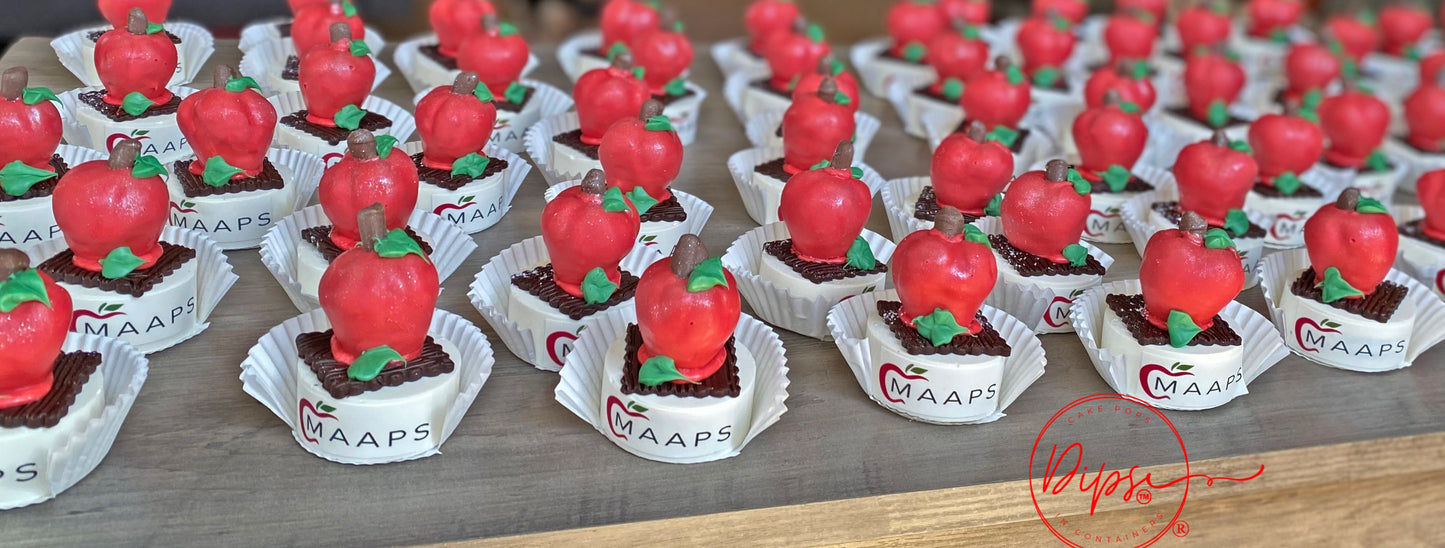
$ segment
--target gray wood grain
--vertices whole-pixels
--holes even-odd
[[[0,546],[234,544],[261,545],[366,545],[440,541],[515,534],[1025,479],[1031,445],[1040,428],[1061,406],[1082,396],[1108,391],[1072,334],[1043,336],[1048,372],[995,423],[971,427],[942,427],[910,422],[875,405],[861,391],[833,344],[783,332],[792,372],[788,413],[735,459],[682,467],[651,462],[626,454],[552,400],[557,377],[523,364],[504,349],[465,297],[470,279],[490,257],[514,242],[536,235],[544,181],[534,172],[502,224],[475,236],[480,248],[445,285],[439,306],[472,320],[488,333],[498,353],[494,374],[441,455],[417,462],[371,467],[342,466],[313,457],[296,445],[284,423],[241,390],[238,366],[250,346],[270,327],[297,314],[252,250],[228,254],[241,279],[216,313],[209,331],[178,347],[152,356],[151,375],[106,461],[91,476],[57,499],[35,507],[0,513]],[[1250,394],[1216,411],[1167,413],[1186,439],[1193,460],[1440,431],[1445,410],[1445,352],[1437,348],[1403,371],[1370,375],[1328,369],[1291,356],[1250,385]],[[694,78],[713,94],[704,106],[700,140],[690,148],[678,186],[718,208],[702,237],[715,254],[752,227],[726,169],[726,156],[748,146],[741,127],[720,96],[721,76],[700,46]],[[863,108],[886,122],[866,160],[887,178],[927,174],[929,153],[925,142],[905,136],[896,115],[882,101],[868,97]],[[28,64],[34,84],[67,91],[79,83],[58,64],[45,39],[24,39],[0,59],[0,68]],[[1107,279],[1136,278],[1139,259],[1132,246],[1103,246],[1117,259]],[[538,48],[543,64],[536,77],[570,90],[549,48]],[[1131,452],[1141,466],[1174,460],[1164,448],[1141,446]],[[395,75],[377,93],[406,105],[413,94]],[[1100,444],[1133,444],[1125,429],[1102,429],[1089,435]],[[237,63],[234,42],[222,41],[210,63]],[[881,204],[875,204],[869,229],[888,234]],[[1240,300],[1262,310],[1263,298],[1256,288]]]

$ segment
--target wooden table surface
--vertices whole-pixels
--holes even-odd
[[[1093,369],[1075,335],[1044,335],[1048,371],[993,424],[947,428],[910,422],[876,405],[862,392],[833,344],[782,332],[791,370],[789,412],[734,459],[688,467],[655,463],[626,454],[552,399],[557,375],[536,370],[509,354],[465,297],[473,276],[488,259],[514,242],[537,235],[544,180],[534,171],[500,225],[474,236],[480,247],[445,284],[439,305],[480,325],[498,353],[494,373],[441,455],[417,462],[354,468],[317,459],[298,447],[284,423],[242,391],[238,364],[265,330],[297,314],[253,250],[228,253],[241,279],[216,312],[209,331],[177,347],[151,356],[151,375],[108,457],[94,473],[54,501],[0,514],[0,546],[85,545],[381,545],[440,542],[551,532],[544,536],[501,539],[508,544],[723,542],[742,532],[778,545],[865,541],[887,538],[942,545],[982,542],[1036,546],[1054,542],[1030,507],[1026,481],[1031,444],[1048,418],[1071,400],[1110,389]],[[1191,490],[1192,516],[1220,525],[1194,538],[1220,540],[1371,538],[1376,529],[1301,533],[1303,516],[1338,526],[1362,519],[1410,520],[1445,507],[1437,488],[1444,477],[1445,349],[1436,348],[1405,370],[1369,375],[1324,368],[1291,355],[1249,386],[1249,394],[1217,410],[1170,413],[1199,469],[1248,474],[1262,462],[1271,465],[1259,482]],[[721,75],[700,46],[693,78],[712,94],[703,108],[699,142],[689,148],[678,186],[718,208],[702,236],[715,255],[753,225],[724,166],[728,154],[749,147],[740,125],[721,97]],[[927,143],[906,136],[888,105],[870,96],[862,107],[885,122],[865,161],[889,179],[928,173]],[[26,37],[4,54],[0,67],[29,66],[32,85],[63,91],[80,85],[58,62],[45,39]],[[1106,279],[1136,278],[1139,259],[1132,246],[1102,246],[1117,259]],[[1165,465],[1179,460],[1163,447],[1130,447],[1136,465]],[[569,90],[550,48],[538,48],[543,64],[534,77]],[[399,104],[410,104],[412,90],[395,74],[376,93]],[[1126,430],[1101,428],[1087,434],[1092,443],[1133,444]],[[236,64],[240,56],[233,41],[221,41],[209,63]],[[875,205],[869,229],[888,235],[882,204]],[[1257,310],[1265,304],[1255,288],[1239,299]],[[1432,535],[1421,516],[1407,530]],[[1369,506],[1354,505],[1361,493],[1376,493]],[[1258,531],[1247,537],[1229,536],[1235,526]],[[1396,500],[1413,493],[1428,500]]]

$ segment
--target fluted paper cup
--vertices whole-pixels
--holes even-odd
[[[1419,151],[1398,137],[1389,137],[1383,145],[1383,150],[1387,156],[1407,164],[1407,170],[1397,189],[1414,194],[1417,180],[1427,172],[1445,169],[1445,152],[1439,153],[1430,153]]]
[[[747,48],[749,38],[741,37],[715,42],[709,51],[712,58],[726,78],[737,72],[748,70],[761,70],[766,71],[768,67],[766,60],[751,53]]]
[[[1150,238],[1161,229],[1147,221],[1152,203],[1178,200],[1177,188],[1172,187],[1156,187],[1157,191],[1144,193],[1126,202],[1121,209],[1121,216],[1132,241],[1138,253],[1142,256]],[[1254,268],[1258,264],[1265,249],[1261,242],[1261,247],[1243,260],[1246,277],[1244,289],[1253,288],[1259,281]],[[1263,228],[1267,233],[1272,225],[1272,220],[1256,210],[1244,209],[1245,214],[1250,222]]]
[[[535,333],[518,325],[507,316],[510,297],[511,280],[513,276],[550,262],[550,255],[540,235],[512,245],[491,259],[477,274],[471,284],[468,296],[471,303],[499,336],[506,347],[515,356],[541,370],[554,372],[562,370],[548,359],[536,355],[536,337],[546,337],[547,333]],[[652,263],[665,258],[641,245],[635,245],[620,265],[622,269],[639,277]],[[634,317],[634,302],[629,300],[587,317],[581,321],[586,328],[583,332],[589,331],[612,318]],[[564,356],[569,353],[564,351],[560,354]]]
[[[785,110],[774,110],[753,117],[746,123],[745,132],[750,142],[757,147],[784,147],[780,131]],[[860,111],[854,114],[855,124],[855,158],[865,159],[868,148],[881,128],[881,120],[864,112]]]
[[[279,219],[288,216],[309,203],[318,186],[325,167],[320,158],[312,154],[296,150],[275,148],[270,148],[266,158],[274,165],[291,175],[285,179],[284,191],[291,194],[290,201],[291,207],[272,213],[280,213],[272,219]],[[184,226],[181,221],[201,220],[210,223],[215,219],[197,213],[183,202],[179,204],[172,202],[169,220],[171,225],[184,229],[195,230],[195,228]],[[227,251],[256,248],[264,238],[263,232],[252,238],[226,239],[212,238],[218,247]],[[177,167],[173,164],[166,167],[174,172]],[[198,215],[187,219],[188,214]],[[197,231],[209,235],[206,230]],[[275,190],[259,192],[279,192]]]
[[[915,95],[916,90],[934,82],[934,78],[922,78],[901,76],[890,79],[882,96],[888,101],[904,124],[904,130],[906,134],[919,138],[928,138],[922,123],[922,118],[932,116],[945,120],[951,118],[955,126],[964,119],[963,109],[955,103],[949,110],[952,116],[940,116],[938,112],[926,113],[915,113],[910,106],[909,98]]]
[[[811,298],[796,296],[760,276],[764,243],[790,238],[785,223],[771,223],[746,232],[731,244],[722,258],[724,266],[735,275],[742,295],[749,303],[754,313],[764,321],[790,331],[821,340],[831,339],[827,323],[827,313],[838,301],[822,296]],[[865,229],[861,235],[868,243],[879,264],[887,264],[896,246],[885,237]],[[881,289],[887,282],[887,276],[873,289]]]
[[[296,336],[303,333],[326,331],[332,327],[324,312],[318,309],[289,319],[267,332],[249,351],[241,366],[241,378],[244,391],[267,407],[291,429],[298,444],[313,455],[341,464],[368,465],[407,461],[438,455],[440,447],[452,435],[491,374],[494,363],[493,350],[483,333],[474,325],[460,316],[441,310],[434,310],[428,335],[439,340],[445,340],[456,349],[456,355],[449,356],[455,363],[455,369],[447,375],[458,375],[461,389],[448,409],[442,431],[436,445],[427,450],[395,458],[359,459],[342,457],[326,453],[308,444],[296,431],[301,419],[297,402],[297,359]]]
[[[526,153],[525,138],[527,130],[540,120],[567,112],[573,108],[574,104],[573,100],[568,94],[553,86],[536,80],[522,80],[521,84],[534,90],[533,95],[521,111],[514,113],[498,110],[498,118],[489,144],[502,147],[516,154]],[[421,90],[413,97],[413,106],[418,103],[436,87]]]
[[[714,211],[714,207],[696,196],[673,188],[669,189],[678,200],[687,217],[676,229],[669,230],[669,233],[684,234],[701,234],[706,224]],[[665,257],[670,256],[676,241],[658,243],[662,238],[647,239],[649,234],[639,233],[639,242],[655,253]],[[544,200],[550,202],[561,192],[567,188],[580,185],[581,179],[560,183],[548,187],[544,193]]]
[[[177,71],[167,86],[178,86],[192,82],[214,52],[214,36],[202,26],[190,23],[173,21],[165,24],[165,30],[182,39],[177,49],[178,59]],[[51,45],[62,65],[86,86],[99,87],[103,85],[96,71],[93,57],[95,43],[88,36],[95,31],[109,31],[111,27],[97,26],[69,32],[52,40]]]
[[[776,197],[771,197],[765,189],[753,183],[752,176],[757,165],[783,157],[783,150],[779,148],[753,148],[738,152],[728,158],[728,167],[744,203],[744,207],[751,218],[760,225],[778,222]],[[868,186],[871,194],[876,194],[886,183],[872,167],[855,161],[854,166],[863,170],[863,176],[859,179]]]
[[[302,240],[301,233],[303,229],[331,224],[320,205],[313,205],[288,216],[269,230],[260,247],[261,261],[272,274],[298,310],[308,312],[320,308],[317,299],[303,295],[301,285],[297,278],[296,258],[298,246],[309,245]],[[408,226],[434,249],[429,257],[438,272],[439,280],[445,281],[477,247],[476,242],[452,223],[430,212],[415,209],[409,217]]]
[[[1067,312],[1076,295],[1056,295],[1054,291],[1041,286],[1023,283],[1008,283],[1001,276],[985,301],[989,306],[1002,310],[1023,323],[1032,331],[1040,334],[1070,332],[1072,328],[1070,316],[1061,318],[1067,323],[1058,326],[1053,319],[1060,317],[1060,310]],[[1114,261],[1112,257],[1089,242],[1079,241],[1080,245],[1107,271]],[[978,219],[974,224],[987,234],[1003,234],[1001,219],[992,217]],[[1078,289],[1074,294],[1081,294],[1085,289]]]
[[[557,401],[621,448],[642,458],[675,464],[690,464],[720,460],[738,455],[745,446],[778,420],[787,410],[785,403],[789,383],[784,346],[775,332],[765,324],[743,313],[734,334],[737,342],[751,353],[756,363],[752,413],[746,436],[736,437],[715,453],[696,458],[668,459],[637,453],[611,436],[606,417],[600,415],[605,355],[612,342],[624,335],[628,324],[637,321],[634,313],[626,317],[610,318],[595,329],[586,330],[578,340],[573,352],[568,357],[555,392]]]
[[[422,58],[419,49],[424,46],[434,46],[438,44],[438,39],[435,33],[425,33],[411,38],[398,44],[394,50],[392,60],[413,91],[419,92],[441,86],[451,86],[461,69],[447,71],[443,79],[423,72],[418,69],[418,63],[433,62]],[[524,79],[540,65],[540,60],[529,51],[528,60],[517,79]]]
[[[411,138],[416,129],[415,119],[409,111],[401,106],[373,95],[367,97],[360,107],[367,112],[372,112],[389,119],[392,123],[386,134],[396,138],[399,143],[405,143]],[[289,92],[267,97],[276,109],[279,118],[307,108],[304,96],[298,92]],[[328,166],[332,164],[329,158],[322,157],[327,161]]]
[[[272,18],[251,23],[244,27],[240,33],[238,47],[243,53],[262,43],[270,41],[280,41],[284,43],[289,53],[294,54],[295,50],[289,35],[282,37],[277,26],[291,23],[291,18]],[[384,37],[372,26],[365,26],[363,40],[373,52],[380,52],[385,48],[386,44]]]
[[[108,154],[113,135],[92,135],[93,130],[82,123],[76,114],[83,108],[91,108],[80,101],[80,94],[105,90],[101,87],[84,87],[64,92],[58,95],[61,105],[60,111],[65,142],[72,145],[94,149]],[[177,128],[174,132],[175,140],[180,145],[170,152],[152,152],[143,149],[142,154],[153,155],[164,164],[194,155]],[[183,99],[198,90],[183,86],[170,86],[166,88],[177,96]],[[135,135],[125,136],[140,138],[146,136],[138,130]],[[144,143],[148,139],[141,139]]]
[[[508,165],[502,178],[501,210],[499,214],[476,225],[465,231],[469,234],[474,234],[495,226],[510,210],[516,193],[525,179],[532,169],[531,165],[519,156],[494,144],[490,144],[483,150],[488,157],[504,160]],[[425,144],[419,140],[401,145],[402,150],[409,156],[424,152]],[[445,204],[432,209],[433,214],[445,218],[445,212],[453,208]],[[436,194],[454,194],[462,189],[452,192],[437,187]],[[478,207],[483,207],[488,204],[477,200]],[[424,208],[430,204],[417,204]],[[463,226],[459,222],[457,227]]]
[[[288,92],[299,91],[299,80],[288,86],[278,87],[272,77],[279,77],[293,52],[288,43],[277,41],[264,41],[245,51],[239,65],[240,73],[254,78],[261,87],[263,95],[270,96]],[[373,91],[391,75],[391,70],[374,53],[368,55],[375,64],[375,74],[372,87]]]
[[[723,97],[741,123],[746,124],[750,118],[749,109],[745,108],[744,101],[749,88],[753,82],[771,76],[768,68],[765,64],[762,68],[740,70],[728,75],[724,82],[723,89]],[[778,109],[774,108],[768,108],[754,114]],[[791,103],[790,99],[782,102],[783,103]]]
[[[1,245],[25,250],[50,240],[62,237],[54,217],[52,205],[52,196],[44,196],[0,203],[0,241]],[[72,169],[83,163],[99,160],[106,160],[108,155],[90,148],[68,145],[60,145],[55,152],[62,158],[67,166]]]
[[[867,321],[879,300],[897,300],[896,290],[875,292],[844,300],[829,311],[827,322],[834,341],[865,394],[885,408],[911,420],[944,425],[982,424],[995,421],[1005,416],[1004,411],[1031,385],[1044,374],[1046,359],[1044,350],[1037,336],[1016,319],[1001,310],[985,305],[980,310],[1011,348],[1011,353],[1005,360],[997,410],[992,414],[976,420],[957,422],[938,422],[904,414],[880,402],[875,387],[881,365],[872,363],[870,348],[871,342],[867,337]]]
[[[544,118],[528,129],[524,138],[524,144],[527,154],[542,174],[548,186],[571,180],[580,180],[586,173],[574,173],[556,168],[553,163],[552,139],[557,135],[581,128],[576,111],[571,111]]]
[[[599,29],[590,29],[575,33],[564,40],[557,47],[557,59],[569,81],[575,82],[590,69],[581,62],[583,51],[599,49],[602,44],[602,36]],[[600,66],[605,66],[609,62],[604,58],[597,62]]]
[[[922,85],[936,80],[937,76],[929,65],[919,65],[926,72],[931,73],[929,77],[913,77],[891,74],[879,65],[880,56],[892,45],[892,39],[888,37],[875,37],[855,43],[849,50],[850,62],[858,71],[860,83],[874,97],[887,98],[888,88],[896,78],[904,78]]]
[[[914,215],[916,198],[925,186],[931,186],[931,178],[927,176],[888,180],[879,190],[885,209],[893,242],[899,242],[910,233],[933,228],[933,222],[920,219]],[[979,224],[982,218],[969,224]]]
[[[1288,351],[1268,320],[1257,312],[1235,301],[1231,301],[1219,314],[1242,339],[1243,351],[1241,367],[1243,375],[1240,392],[1228,398],[1203,407],[1183,407],[1170,401],[1169,396],[1155,397],[1141,391],[1130,391],[1127,375],[1141,365],[1132,363],[1130,358],[1100,347],[1104,316],[1106,308],[1105,297],[1110,294],[1139,294],[1143,291],[1139,280],[1126,280],[1107,283],[1089,290],[1075,300],[1072,306],[1072,316],[1075,330],[1097,372],[1116,392],[1129,395],[1161,408],[1176,410],[1199,410],[1217,407],[1248,393],[1247,386],[1260,375],[1288,355]]]
[[[1409,237],[1401,236],[1402,244],[1397,265],[1420,282],[1430,288],[1438,295],[1445,297],[1445,249],[1438,249],[1428,244],[1405,241]],[[1391,209],[1397,223],[1402,225],[1423,218],[1425,213],[1419,205],[1398,205]],[[1433,252],[1427,251],[1427,249],[1437,249]]]

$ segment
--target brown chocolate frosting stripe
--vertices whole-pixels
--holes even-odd
[[[736,337],[731,338],[725,343],[726,357],[722,366],[712,375],[696,384],[689,383],[677,384],[669,382],[654,386],[645,386],[638,381],[641,365],[637,357],[637,352],[643,341],[640,329],[636,324],[628,324],[624,354],[624,363],[620,391],[625,394],[668,396],[700,398],[717,397],[739,397],[741,389],[740,377],[735,349]]]
[[[1160,328],[1149,322],[1146,316],[1144,299],[1142,295],[1108,294],[1105,300],[1110,309],[1120,318],[1137,342],[1143,346],[1171,346],[1169,331]],[[1238,346],[1242,344],[1242,338],[1217,314],[1213,319],[1213,325],[1208,329],[1202,331],[1186,346]]]
[[[683,93],[674,96],[666,93],[651,96],[651,98],[657,100],[666,106],[696,95],[696,91],[688,87]]]
[[[584,154],[591,159],[596,160],[600,158],[599,153],[600,145],[590,145],[581,141],[582,133],[580,129],[570,131],[553,136],[553,141],[558,144],[563,145],[578,151]]]
[[[450,373],[455,369],[455,364],[441,346],[429,336],[424,341],[421,355],[399,367],[387,367],[375,378],[366,382],[353,380],[347,374],[349,365],[335,360],[330,346],[334,331],[328,330],[324,332],[310,332],[297,335],[296,340],[298,356],[318,378],[323,388],[334,398],[341,399],[379,390],[389,386],[399,386],[409,382]]]
[[[1166,219],[1173,225],[1177,225],[1182,220],[1182,212],[1177,201],[1169,202],[1156,202],[1151,205],[1152,209]],[[1230,235],[1237,238],[1252,239],[1262,239],[1268,234],[1264,229],[1251,221],[1247,230],[1242,236],[1235,236],[1231,233]],[[1211,228],[1224,228],[1221,226],[1211,225]]]
[[[622,269],[619,286],[607,301],[595,304],[588,304],[583,298],[572,296],[555,283],[552,264],[545,265],[513,275],[510,281],[513,285],[548,304],[556,310],[574,320],[579,320],[618,305],[632,298],[640,278]]]
[[[780,181],[786,182],[794,175],[787,172],[785,168],[785,159],[781,157],[755,166],[755,172],[762,175],[774,178]]]
[[[1408,237],[1445,249],[1445,240],[1438,239],[1430,236],[1424,232],[1424,220],[1420,219],[1403,224],[1398,227],[1400,235]]]
[[[1085,264],[1080,266],[1074,266],[1070,263],[1056,263],[1052,261],[1029,253],[1014,246],[1002,235],[989,235],[988,237],[997,255],[1006,260],[1022,277],[1084,275],[1092,275],[1103,276],[1106,271],[1105,267],[1091,254],[1086,257]]]
[[[288,58],[281,71],[281,79],[289,81],[299,81],[299,71],[300,61],[299,57],[295,55],[288,56]]]
[[[458,70],[459,66],[456,58],[447,56],[441,53],[438,45],[423,45],[418,48],[419,52],[448,71]]]
[[[764,252],[776,258],[806,280],[816,284],[856,277],[865,276],[887,272],[887,266],[883,261],[878,261],[875,268],[866,270],[843,264],[811,262],[802,259],[793,250],[792,239],[765,242],[762,248]]]
[[[78,98],[83,103],[101,113],[114,122],[122,122],[133,121],[158,116],[175,114],[182,100],[179,95],[173,94],[171,99],[165,103],[153,105],[139,116],[132,115],[123,110],[120,105],[111,105],[103,101],[106,93],[103,89],[79,94]]]
[[[55,172],[56,176],[33,185],[23,194],[19,196],[13,196],[5,192],[0,192],[0,203],[43,197],[52,195],[59,180],[69,171],[69,167],[59,154],[53,154],[49,164]]]
[[[667,199],[657,203],[645,213],[640,215],[640,222],[679,222],[686,221],[688,217],[686,212],[675,193]]]
[[[322,225],[301,230],[301,236],[303,240],[313,245],[329,263],[348,250],[342,249],[331,240],[330,235],[333,225]],[[404,232],[419,244],[425,254],[429,256],[433,253],[433,247],[409,226],[403,228]]]
[[[328,127],[315,124],[307,120],[308,110],[302,110],[285,116],[280,119],[279,123],[299,130],[321,139],[334,146],[346,141],[351,131],[340,127]],[[367,110],[359,124],[358,129],[365,130],[372,132],[392,127],[392,121],[379,114]]]
[[[506,160],[496,157],[491,157],[486,168],[481,176],[474,178],[464,175],[452,176],[451,171],[447,170],[429,167],[423,164],[424,153],[418,153],[411,156],[416,167],[421,181],[449,191],[455,191],[475,181],[483,180],[501,172],[507,168],[509,164]]]
[[[1123,189],[1119,193],[1149,192],[1155,189],[1154,185],[1135,174],[1131,173],[1131,178],[1126,183]],[[1115,193],[1109,185],[1101,179],[1097,181],[1093,181],[1086,178],[1085,180],[1089,182],[1091,187],[1091,193],[1100,194],[1104,194]]]
[[[83,389],[85,384],[102,363],[101,354],[94,352],[70,352],[60,354],[55,361],[53,369],[53,383],[49,392],[40,399],[24,405],[0,410],[0,428],[49,428],[58,425],[61,420],[67,416],[78,395]]]
[[[1408,293],[1408,289],[1404,286],[1387,280],[1380,283],[1371,294],[1360,298],[1340,299],[1330,303],[1324,303],[1322,289],[1315,287],[1316,281],[1313,268],[1306,268],[1291,286],[1291,292],[1298,296],[1316,301],[1355,315],[1381,323],[1388,323]]]
[[[1011,354],[1011,348],[986,318],[980,313],[975,316],[983,328],[978,333],[971,335],[965,333],[955,336],[947,345],[935,346],[902,320],[900,314],[902,304],[898,301],[879,300],[876,304],[879,315],[903,348],[911,355],[953,355],[976,356],[999,356],[1006,357]]]
[[[163,253],[152,267],[144,269],[137,269],[120,278],[107,280],[101,273],[83,269],[73,264],[74,253],[67,249],[41,263],[37,268],[57,281],[103,291],[107,291],[139,298],[158,285],[188,262],[196,257],[196,250],[162,241],[160,245]]]
[[[218,187],[207,184],[202,177],[191,172],[189,167],[198,160],[186,160],[175,163],[173,171],[176,179],[187,197],[213,196],[265,190],[276,190],[284,188],[285,182],[277,169],[269,159],[264,159],[262,171],[252,178],[234,179],[223,185]]]
[[[1252,191],[1264,197],[1277,198],[1320,198],[1324,195],[1318,190],[1306,183],[1302,183],[1293,194],[1285,194],[1273,185],[1267,184],[1261,180],[1257,180],[1252,188]]]
[[[936,194],[932,186],[925,186],[921,191],[918,199],[914,205],[914,217],[918,219],[931,222],[935,221],[936,216],[941,209],[936,199]],[[966,223],[971,223],[981,218],[980,216],[976,216],[965,212],[960,212],[963,216]]]
[[[782,97],[790,101],[792,97],[790,90],[778,89],[771,85],[769,77],[751,82],[750,87],[776,96]]]

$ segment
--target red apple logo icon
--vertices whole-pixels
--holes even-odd
[[[1445,294],[1445,269],[1441,269],[1436,275],[1435,278],[1435,283],[1437,293]]]
[[[928,370],[911,364],[902,369],[894,363],[886,363],[880,368],[879,375],[879,384],[882,395],[890,402],[895,403],[905,403],[905,400],[895,398],[888,395],[888,390],[887,379],[889,374],[893,373],[906,380],[917,380],[926,381],[929,379],[922,375]]]
[[[76,309],[72,312],[72,316],[69,330],[75,332],[78,328],[78,322],[83,318],[91,318],[102,321],[114,317],[126,315],[121,310],[123,305],[119,303],[112,304],[108,303],[102,303],[94,311],[85,309]]]
[[[107,153],[113,151],[116,144],[122,140],[129,138],[138,141],[151,140],[148,136],[149,130],[133,130],[130,135],[120,133],[112,134],[107,137],[106,144]]]
[[[1278,240],[1285,240],[1292,237],[1292,233],[1299,230],[1298,225],[1306,219],[1302,216],[1287,214],[1277,214],[1269,230],[1271,237]]]
[[[1104,232],[1095,230],[1095,226],[1112,226],[1121,216],[1119,208],[1109,208],[1104,211],[1100,211],[1092,209],[1090,211],[1091,222],[1087,223],[1085,229],[1085,233],[1091,237],[1102,237]],[[1093,218],[1097,218],[1102,221],[1093,221]]]
[[[474,195],[462,196],[458,201],[454,203],[442,204],[434,209],[433,213],[439,216],[450,210],[462,210],[467,209],[476,205]]]
[[[1176,362],[1168,367],[1157,364],[1148,364],[1141,368],[1139,375],[1140,385],[1145,394],[1151,398],[1157,400],[1163,400],[1170,399],[1169,395],[1157,395],[1152,392],[1148,384],[1148,381],[1151,374],[1156,372],[1171,377],[1182,377],[1193,376],[1193,373],[1186,372],[1194,366]]]
[[[564,331],[560,331],[550,334],[546,340],[546,346],[548,350],[548,354],[553,363],[559,364],[563,364],[566,356],[572,350],[572,345],[578,338],[585,326],[581,326],[575,334]]]
[[[321,401],[316,402],[315,404],[302,397],[299,404],[298,414],[304,425],[304,418],[309,414],[319,420],[335,420],[338,418],[329,413],[336,411],[335,408]],[[308,442],[315,443],[319,443],[318,439],[311,436],[310,432],[302,428],[303,437]]]
[[[182,214],[193,214],[198,213],[196,209],[193,209],[195,202],[183,201],[179,204],[171,200],[170,204],[170,208],[175,211]]]
[[[1085,291],[1081,290],[1074,290],[1068,297],[1056,296],[1054,298],[1046,309],[1043,319],[1048,326],[1055,328],[1062,328],[1069,325],[1068,319],[1069,309],[1075,299]]]
[[[1318,353],[1319,349],[1310,347],[1307,343],[1304,334],[1304,330],[1307,326],[1320,333],[1335,334],[1341,333],[1338,329],[1342,325],[1326,318],[1319,323],[1309,318],[1301,317],[1295,324],[1294,332],[1298,345],[1305,351]]]
[[[604,418],[609,424],[609,428],[614,436],[621,439],[628,439],[627,435],[621,433],[616,430],[615,424],[610,418],[615,415],[613,411],[614,407],[619,408],[621,413],[629,417],[639,418],[643,420],[649,420],[645,413],[648,409],[638,404],[630,401],[625,404],[616,396],[609,396],[607,404],[607,412]]]
[[[332,152],[326,154],[322,157],[325,167],[329,168],[344,158],[344,154],[336,152]]]

